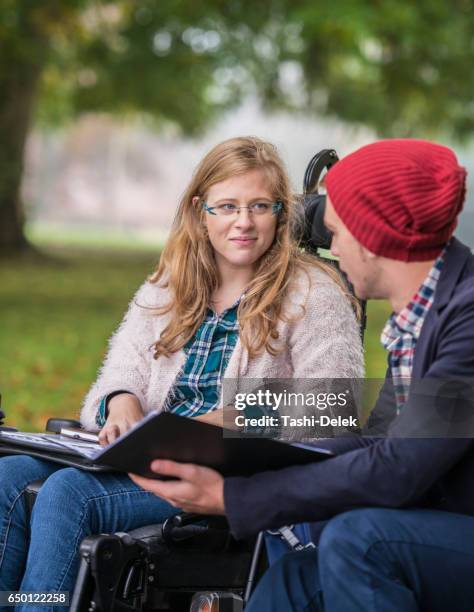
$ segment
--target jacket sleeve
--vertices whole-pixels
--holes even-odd
[[[224,492],[226,513],[235,538],[247,537],[267,528],[275,528],[288,523],[323,520],[350,509],[369,506],[390,507],[398,508],[411,505],[440,477],[446,473],[472,446],[472,439],[405,439],[391,438],[373,442],[368,447],[348,452],[325,461],[307,466],[287,468],[280,471],[262,473],[249,478],[229,478],[225,480]]]
[[[393,382],[390,367],[387,367],[385,379],[382,388],[381,388],[376,402],[363,428],[364,435],[371,436],[385,436],[388,432],[390,426],[397,414],[397,409]]]
[[[153,358],[152,344],[157,339],[153,337],[152,315],[149,308],[144,307],[149,289],[149,283],[145,283],[138,291],[132,300],[126,313],[116,332],[110,337],[108,350],[97,379],[84,399],[80,417],[81,423],[85,429],[94,431],[99,429],[96,419],[101,400],[109,394],[120,389],[125,390],[135,394],[144,408],[146,400],[146,393],[149,383],[151,362]]]
[[[261,473],[249,478],[225,478],[224,492],[226,512],[233,534],[238,538],[250,536],[261,530],[296,522],[324,520],[349,509],[370,506],[401,508],[416,504],[424,494],[473,448],[473,440],[469,438],[454,438],[422,439],[389,437],[384,439],[379,438],[348,440],[341,454],[325,461],[307,466],[297,466],[278,471]],[[474,304],[470,304],[461,309],[439,337],[437,356],[425,376],[438,378],[454,376],[459,372],[474,371]],[[416,402],[409,401],[402,411],[417,410]],[[327,448],[340,443],[335,439],[324,444]],[[350,451],[350,446],[364,446]]]

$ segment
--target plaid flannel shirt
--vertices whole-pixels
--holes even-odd
[[[389,353],[389,365],[391,370],[397,408],[398,412],[408,399],[415,347],[425,318],[434,300],[434,295],[442,266],[446,249],[444,249],[433,265],[424,281],[411,301],[398,314],[392,313],[381,334],[381,343]]]
[[[239,326],[237,315],[239,301],[219,315],[208,309],[204,320],[195,335],[184,347],[187,357],[184,365],[168,395],[164,405],[166,410],[184,416],[192,417],[204,414],[215,409],[218,405],[223,375],[238,339]]]

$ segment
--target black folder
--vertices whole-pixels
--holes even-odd
[[[150,470],[150,462],[159,458],[207,466],[216,470],[225,476],[248,476],[262,471],[275,470],[294,465],[303,465],[329,458],[334,454],[326,449],[298,444],[292,444],[260,437],[238,437],[234,431],[224,430],[220,427],[170,413],[151,413],[107,447],[80,444],[74,441],[56,442],[55,437],[36,434],[42,438],[41,444],[35,446],[33,434],[22,442],[0,433],[0,454],[17,453],[27,454],[92,471],[114,470],[156,478],[161,477]]]

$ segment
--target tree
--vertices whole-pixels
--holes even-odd
[[[446,130],[463,139],[473,133],[474,47],[473,0],[455,0],[449,4],[438,0],[385,0],[381,2],[362,0],[341,0],[331,3],[318,3],[311,0],[270,0],[265,3],[231,0],[1,0],[0,15],[0,252],[28,247],[23,232],[23,210],[19,196],[25,140],[34,121],[62,122],[83,112],[148,113],[159,122],[173,122],[189,133],[200,130],[223,110],[237,104],[248,94],[258,95],[266,107],[333,115],[349,122],[371,126],[382,136],[430,135]]]

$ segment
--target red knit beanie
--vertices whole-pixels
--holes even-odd
[[[457,224],[457,216],[462,208],[465,195],[466,170],[458,164],[452,149],[426,141],[410,139],[395,139],[377,142],[363,147],[342,159],[332,167],[325,177],[327,192],[338,215],[352,234],[362,245],[375,254],[402,261],[425,261],[436,257],[450,238]]]

